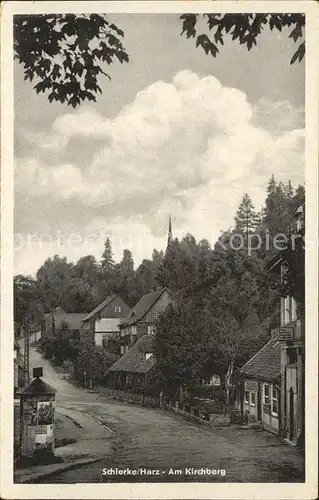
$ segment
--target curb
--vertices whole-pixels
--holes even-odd
[[[79,460],[76,462],[64,463],[64,466],[56,469],[52,471],[42,472],[32,474],[15,478],[14,483],[33,483],[38,481],[36,480],[48,478],[60,473],[90,464],[97,462],[101,460],[101,458],[90,458],[92,459]]]
[[[114,431],[108,427],[102,422],[96,418],[89,414],[82,412],[83,414],[89,418],[90,418],[100,425],[113,434],[115,434],[115,431]]]
[[[115,431],[110,428],[101,421],[95,417],[83,411],[75,410],[71,410],[75,412],[81,414],[94,421],[105,429],[115,435]],[[72,420],[76,425],[78,425],[83,428],[83,427],[75,418],[71,417],[68,415],[58,410],[68,410],[68,409],[62,406],[58,406],[60,407],[57,407],[56,412],[61,414]]]

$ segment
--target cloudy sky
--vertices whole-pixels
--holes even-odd
[[[236,209],[244,194],[248,191],[257,209],[263,204],[268,180],[273,172],[277,180],[291,180],[294,186],[304,182],[304,64],[288,64],[296,46],[286,33],[265,32],[252,52],[234,43],[226,43],[217,59],[206,56],[192,41],[180,36],[180,22],[177,15],[113,15],[109,18],[125,31],[125,46],[130,56],[130,64],[110,66],[109,72],[113,80],[101,82],[103,93],[95,104],[84,104],[75,110],[64,105],[49,102],[43,94],[37,96],[29,82],[24,82],[22,68],[16,63],[15,75],[15,273],[34,274],[46,258],[58,254],[72,261],[90,253],[100,260],[106,236],[111,238],[116,261],[120,259],[124,248],[130,248],[137,266],[143,258],[149,258],[153,248],[166,248],[168,217],[172,214],[174,235],[180,236],[189,231],[198,239],[206,238],[213,244],[221,231],[232,226]]]

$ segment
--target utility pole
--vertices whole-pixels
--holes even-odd
[[[24,381],[25,385],[28,385],[30,379],[29,376],[29,337],[30,331],[29,333],[30,324],[27,320],[24,326]]]

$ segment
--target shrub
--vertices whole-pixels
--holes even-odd
[[[43,338],[42,338],[40,342],[40,349],[43,353],[45,358],[48,359],[52,359],[53,356],[55,352],[55,340],[54,336],[47,336]]]
[[[114,363],[114,355],[106,351],[103,347],[94,345],[88,340],[83,340],[79,345],[77,357],[74,362],[74,374],[78,380],[83,381],[86,377],[99,383],[103,383],[107,369]]]
[[[217,386],[204,386],[197,384],[190,387],[189,392],[191,396],[195,397],[195,396],[204,398],[208,398],[212,400],[221,401],[225,402],[226,398],[225,392],[221,387]]]
[[[65,360],[63,363],[63,368],[66,373],[70,376],[72,377],[74,374],[74,365],[72,361],[70,360]]]

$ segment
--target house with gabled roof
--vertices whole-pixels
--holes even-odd
[[[131,310],[127,303],[117,294],[111,294],[92,311],[82,319],[83,334],[87,337],[89,337],[95,345],[103,345],[103,339],[118,338],[120,330],[120,325],[129,314],[130,314]]]
[[[43,318],[41,328],[41,337],[43,338],[50,335],[54,335],[55,331],[65,327],[74,332],[79,333],[82,327],[82,321],[87,313],[66,313],[61,307],[57,307],[50,313],[46,313]]]
[[[155,372],[156,360],[154,353],[155,347],[155,336],[153,333],[144,335],[137,340],[134,345],[113,364],[107,371],[106,376],[108,383],[115,387],[136,390],[146,385]]]
[[[120,336],[122,340],[121,353],[123,354],[138,340],[144,335],[154,333],[156,328],[156,323],[160,315],[165,311],[169,304],[174,305],[175,301],[173,294],[168,288],[159,288],[144,295],[133,308],[130,314],[123,322],[120,326]]]
[[[242,384],[240,393],[240,402],[242,413],[247,416],[248,421],[260,422],[264,428],[278,434],[280,431],[280,401],[281,379],[281,345],[277,338],[273,338],[264,346],[239,370],[242,378]]]

